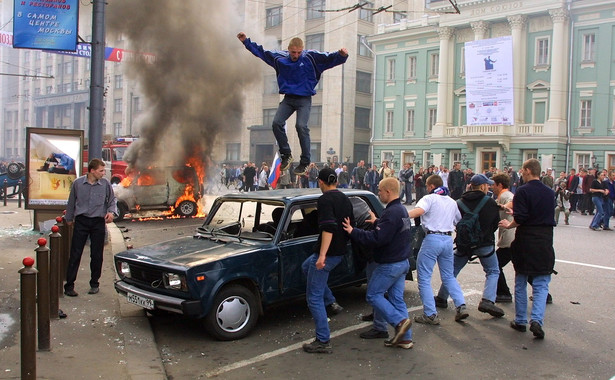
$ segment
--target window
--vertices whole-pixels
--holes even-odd
[[[439,74],[439,53],[431,53],[430,56],[430,77],[437,77]]]
[[[310,149],[311,161],[313,162],[317,162],[321,161],[321,143],[311,142],[310,145]]]
[[[393,13],[393,23],[400,23],[402,19],[407,19],[407,14],[403,12],[399,12],[397,11]]]
[[[387,61],[387,81],[390,82],[394,82],[395,80],[395,67],[396,62],[395,58],[388,58]]]
[[[538,158],[538,154],[537,150],[525,150],[524,153],[524,161],[525,161],[529,159],[536,159]]]
[[[309,122],[309,127],[318,127],[322,126],[322,106],[312,106],[310,111]]]
[[[457,163],[461,163],[462,159],[461,153],[459,150],[455,150],[450,152],[450,160],[451,158],[450,165],[452,169],[453,164]]]
[[[590,100],[582,100],[580,106],[580,121],[579,128],[591,128],[591,113],[592,101]]]
[[[460,75],[464,76],[465,74],[465,46],[463,47],[461,47],[460,64]]]
[[[133,112],[141,112],[142,110],[142,103],[140,97],[134,97],[133,100]]]
[[[30,61],[30,51],[25,51],[24,54],[24,61],[25,63],[29,63]]]
[[[278,89],[277,79],[275,74],[270,74],[272,75],[265,75],[264,78],[264,94],[267,95],[278,94],[279,90]]]
[[[266,28],[271,28],[280,25],[282,22],[282,8],[281,6],[279,7],[271,8],[266,10]]]
[[[41,89],[42,88],[39,87],[35,88],[34,93],[35,97],[36,96],[41,94]]]
[[[51,94],[53,90],[53,86],[46,86],[46,94]]]
[[[226,160],[229,161],[238,161],[240,158],[240,143],[227,143],[226,146]]]
[[[359,56],[367,57],[371,57],[372,55],[370,48],[371,50],[371,43],[367,42],[366,38],[362,35],[358,35],[358,44],[357,49]]]
[[[406,133],[413,133],[415,129],[415,110],[413,109],[408,109],[407,112]]]
[[[387,134],[391,134],[393,133],[394,121],[394,111],[386,111],[386,115],[385,132]]]
[[[549,65],[549,37],[536,38],[535,66],[540,66]]]
[[[25,108],[27,109],[24,109],[23,121],[27,123],[29,120],[29,109]]]
[[[5,114],[5,122],[10,123],[12,122],[12,112],[10,111],[6,111]]]
[[[409,80],[416,80],[417,74],[417,57],[415,56],[410,56],[408,57],[407,78]]]
[[[277,111],[277,109],[263,109],[263,126],[270,126],[273,124],[273,120],[275,115]]]
[[[582,61],[592,62],[595,61],[595,34],[593,33],[583,34],[583,40]]]
[[[585,169],[589,169],[590,167],[590,154],[578,154],[576,155],[577,161],[577,167],[579,170],[583,168]]]
[[[114,112],[117,113],[121,113],[122,111],[122,100],[121,98],[119,99],[115,99],[114,102]]]
[[[53,75],[53,66],[51,65],[47,65],[46,68],[46,75],[50,76]]]
[[[121,89],[123,86],[123,76],[121,75],[115,75],[114,78],[114,88],[117,89]]]
[[[373,8],[374,4],[370,2],[362,2],[362,7],[360,8],[359,15],[359,19],[365,21],[372,22],[373,18],[373,11],[367,9]]]
[[[360,129],[370,129],[370,124],[371,118],[370,120],[371,109],[362,107],[355,107],[355,128]]]
[[[64,65],[64,74],[72,74],[73,68],[73,62],[71,61],[69,62],[64,62],[63,67]]]
[[[356,91],[366,93],[370,93],[371,95],[371,73],[357,71],[356,82]]]
[[[436,123],[437,117],[437,109],[435,108],[431,108],[430,107],[429,112],[428,131],[432,131],[433,127]]]
[[[114,135],[117,136],[121,136],[122,134],[122,124],[121,122],[117,122],[113,124],[114,128]]]
[[[305,49],[308,50],[312,50],[323,51],[324,49],[324,33],[321,33],[317,34],[307,35],[305,41]]]
[[[11,141],[12,143],[12,131],[11,129],[7,129],[6,131],[5,129],[5,140],[7,141]]]
[[[306,18],[307,20],[324,18],[324,12],[322,12],[325,8],[325,0],[307,0],[307,10]]]
[[[65,106],[63,110],[63,116],[66,117],[71,117],[72,115],[72,109],[70,105],[69,106]]]

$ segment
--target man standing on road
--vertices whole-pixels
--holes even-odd
[[[504,311],[495,305],[497,284],[500,271],[495,253],[495,234],[500,219],[498,204],[488,195],[489,187],[495,183],[483,174],[477,174],[470,180],[471,191],[465,192],[457,202],[463,219],[466,214],[470,215],[477,213],[481,236],[475,248],[465,247],[462,241],[467,241],[469,237],[462,234],[470,232],[459,228],[462,224],[457,224],[456,244],[457,248],[454,254],[454,270],[453,275],[456,277],[472,256],[477,256],[486,275],[482,299],[479,304],[478,310],[498,318],[504,316]],[[436,306],[446,308],[449,294],[445,286],[441,286],[435,300]]]
[[[393,178],[386,178],[379,183],[379,199],[387,205],[380,219],[373,220],[374,228],[370,231],[352,227],[349,217],[345,219],[343,223],[344,230],[350,235],[351,239],[363,245],[374,249],[374,265],[367,287],[366,300],[374,308],[374,328],[366,333],[372,334],[361,334],[361,338],[388,338],[387,323],[395,328],[395,334],[393,338],[385,341],[385,346],[409,349],[413,347],[411,325],[404,297],[405,277],[409,269],[408,259],[411,247],[408,243],[411,239],[411,223],[408,217],[406,208],[402,205],[399,196],[400,190],[399,182]]]
[[[541,170],[539,161],[535,159],[529,159],[522,165],[522,175],[524,183],[517,191],[513,199],[513,221],[501,220],[499,224],[504,228],[516,228],[515,238],[512,244],[512,259],[515,271],[515,319],[511,323],[511,328],[521,332],[526,332],[527,316],[527,285],[528,277],[533,277],[532,286],[533,296],[530,321],[530,330],[536,338],[543,339],[545,335],[543,328],[549,285],[555,262],[555,255],[553,247],[553,237],[555,201],[554,191],[540,182],[540,176]]]
[[[419,201],[414,209],[410,210],[408,214],[411,219],[420,217],[422,227],[426,234],[417,257],[417,270],[419,294],[423,304],[423,314],[414,317],[415,322],[434,325],[438,325],[440,321],[438,317],[431,282],[433,270],[437,261],[442,283],[450,294],[456,307],[455,321],[460,321],[468,317],[463,293],[453,273],[453,246],[452,233],[461,217],[457,204],[449,195],[448,189],[443,186],[442,178],[435,174],[427,177],[426,184],[428,194]]]
[[[367,171],[364,160],[360,160],[355,168],[353,169],[352,174],[352,179],[354,186],[354,188],[359,189],[365,190],[367,188],[364,184],[365,179],[365,175]]]
[[[104,223],[112,223],[115,214],[117,214],[116,199],[111,185],[107,179],[103,178],[105,173],[105,163],[99,159],[92,159],[88,165],[88,174],[73,181],[66,209],[65,220],[70,227],[74,222],[74,227],[66,276],[66,282],[64,286],[64,294],[71,297],[75,297],[79,295],[74,289],[74,284],[76,280],[81,258],[86,241],[90,237],[91,260],[90,264],[91,274],[89,295],[99,293],[99,281],[102,270],[103,254],[106,228]]]
[[[453,169],[449,174],[449,178],[448,182],[450,186],[451,196],[454,200],[460,199],[463,193],[464,187],[464,174],[461,170],[461,164],[457,162],[453,165]]]
[[[281,159],[280,170],[288,169],[292,161],[291,151],[285,129],[286,120],[297,111],[295,127],[299,137],[301,152],[300,163],[294,170],[295,174],[299,175],[305,172],[310,163],[310,139],[308,123],[311,108],[312,96],[316,94],[315,89],[324,71],[341,64],[345,63],[348,57],[348,52],[344,47],[333,53],[304,50],[303,41],[297,37],[291,39],[287,51],[270,51],[251,41],[244,32],[239,32],[237,37],[251,53],[275,69],[280,94],[284,94],[284,99],[280,103],[272,124],[273,132],[277,142]]]
[[[498,260],[498,264],[500,272],[498,280],[496,295],[496,303],[508,303],[512,302],[512,295],[506,281],[503,269],[511,260],[512,256],[510,247],[514,238],[515,228],[509,229],[499,227],[497,247],[496,253]],[[509,221],[513,220],[512,215],[508,214],[507,210],[512,207],[512,202],[514,195],[509,189],[510,182],[510,178],[507,174],[501,173],[496,175],[491,179],[494,181],[493,192],[497,197],[496,201],[500,208],[499,212],[500,216],[500,220],[505,219]]]
[[[323,194],[318,200],[317,206],[318,214],[318,224],[320,232],[317,243],[315,247],[316,253],[307,258],[302,265],[303,271],[307,278],[306,296],[309,309],[315,322],[316,338],[313,342],[303,345],[304,351],[310,353],[331,353],[330,332],[327,318],[326,305],[328,305],[337,312],[342,308],[336,303],[333,295],[327,284],[329,274],[342,260],[346,251],[346,247],[349,237],[343,229],[342,223],[346,218],[350,218],[350,224],[354,225],[353,207],[348,197],[337,189],[337,177],[334,170],[326,167],[320,170],[318,178],[319,186]]]

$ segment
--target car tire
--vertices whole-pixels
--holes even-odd
[[[209,313],[204,319],[203,323],[206,330],[210,335],[219,340],[226,341],[242,339],[249,334],[256,324],[258,319],[258,315],[257,298],[251,290],[241,285],[230,285],[223,288],[216,296],[212,308]]]
[[[180,202],[175,211],[178,215],[186,217],[190,217],[196,215],[198,211],[198,207],[196,203],[192,201],[186,200],[181,202]]]
[[[119,184],[121,183],[121,179],[118,177],[112,177],[110,181],[110,182],[112,185]]]
[[[118,202],[117,204],[118,214],[116,217],[114,217],[113,221],[116,222],[122,221],[124,218],[124,217],[129,210],[127,205],[126,204],[122,202]]]
[[[7,165],[7,175],[10,179],[15,180],[17,180],[23,176],[25,171],[18,163],[13,162]]]

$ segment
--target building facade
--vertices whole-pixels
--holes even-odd
[[[448,0],[430,0],[431,11],[418,18],[405,20],[389,25],[379,25],[378,32],[369,38],[376,53],[373,153],[375,161],[388,159],[398,166],[404,162],[414,162],[417,166],[438,165],[452,166],[455,161],[480,172],[491,167],[519,167],[527,158],[538,158],[544,168],[551,167],[558,171],[582,167],[615,168],[615,69],[613,63],[615,51],[615,5],[612,1],[592,0],[510,0],[458,1],[459,15]],[[510,125],[467,125],[465,60],[465,42],[504,37],[512,37],[514,120]]]

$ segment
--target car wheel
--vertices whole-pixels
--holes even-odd
[[[178,215],[188,217],[196,215],[198,208],[196,203],[191,201],[186,200],[181,202],[180,202],[176,209],[176,212]]]
[[[110,182],[113,186],[115,184],[119,184],[121,183],[121,179],[117,177],[112,177],[110,181]]]
[[[222,289],[217,295],[211,310],[204,320],[204,325],[208,333],[217,339],[226,341],[240,339],[248,335],[255,325],[258,319],[258,314],[257,299],[253,292],[241,285],[231,285]]]
[[[7,174],[10,179],[16,180],[20,178],[24,175],[24,169],[17,163],[12,162],[14,163],[10,163],[7,167]]]
[[[115,217],[113,221],[116,222],[122,221],[124,218],[124,217],[129,210],[128,211],[128,207],[125,203],[121,202],[118,202],[117,205],[118,213],[117,217]]]

